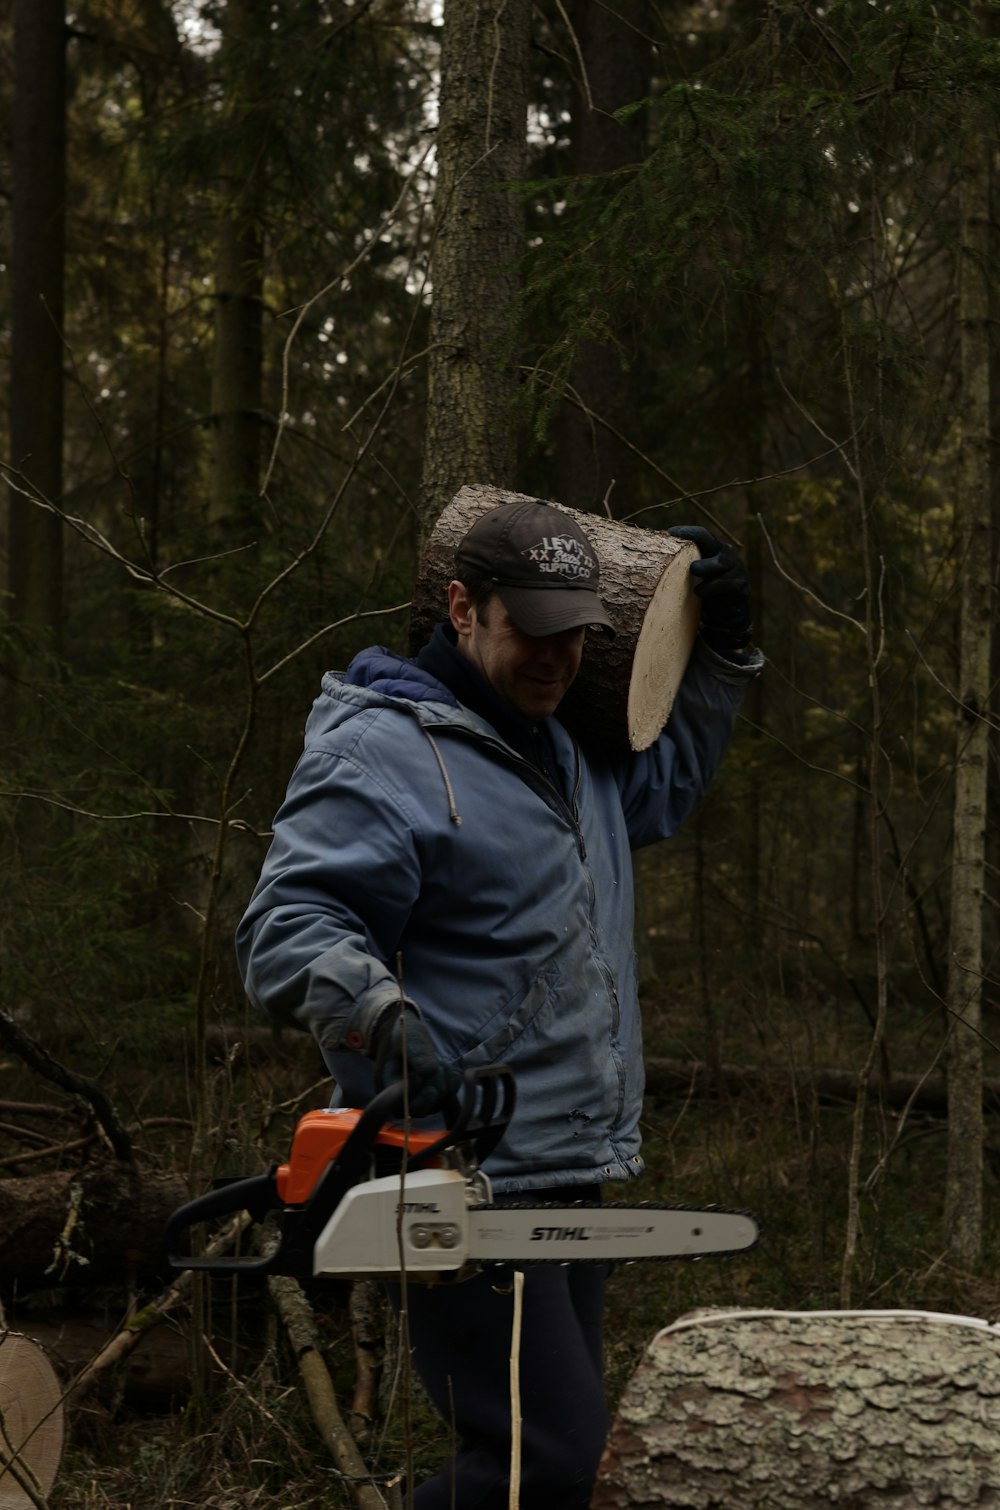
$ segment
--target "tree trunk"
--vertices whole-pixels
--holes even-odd
[[[225,43],[229,73],[229,109],[234,145],[224,186],[216,249],[214,334],[211,403],[213,426],[210,483],[210,520],[216,526],[228,519],[253,516],[260,480],[262,377],[262,223],[263,165],[266,142],[261,120],[265,85],[261,79],[270,7],[259,0],[228,0],[225,10]]]
[[[970,105],[961,165],[961,240],[959,273],[962,385],[960,476],[959,580],[960,606],[959,683],[961,702],[957,737],[947,997],[949,1020],[949,1117],[945,1233],[952,1259],[968,1268],[981,1258],[983,1193],[982,1044],[983,897],[988,769],[988,715],[990,692],[992,537],[991,533],[989,264],[990,244],[990,157],[994,146],[984,110]]]
[[[931,1505],[941,1510],[1000,1505],[1000,1396],[995,1383],[1000,1367],[1000,1333],[973,1319],[915,1312],[703,1313],[683,1319],[657,1335],[625,1390],[601,1468],[591,1510],[685,1506],[689,1510],[815,1510],[835,1504],[843,1510]]]
[[[15,13],[14,198],[11,307],[10,461],[30,491],[57,504],[62,494],[64,205],[65,195],[65,0],[17,0]],[[60,519],[13,491],[10,495],[9,574],[13,618],[47,636],[52,647],[58,651],[62,617],[62,540]]]
[[[523,177],[525,139],[530,0],[446,0],[443,27],[437,157],[435,237],[431,260],[433,286],[428,373],[428,401],[420,512],[425,533],[461,485],[479,479],[500,486],[514,485],[517,465],[513,404],[516,387],[516,356],[506,345],[517,284],[515,264],[523,249],[523,218],[517,194],[504,186]]]
[[[618,437],[634,429],[638,397],[637,349],[639,338],[634,314],[621,317],[610,343],[584,339],[570,375],[572,392],[561,407],[556,433],[559,496],[580,510],[606,512],[624,514],[636,506],[633,497],[635,456]],[[571,134],[571,164],[574,175],[605,175],[642,161],[646,147],[646,113],[640,110],[621,121],[613,113],[650,95],[652,9],[648,0],[620,0],[613,6],[577,0],[570,13],[576,44],[572,52],[582,69],[574,94]]]
[[[600,595],[616,625],[614,638],[597,631],[591,635],[577,680],[559,709],[560,720],[582,741],[612,749],[645,749],[662,730],[691,651],[697,629],[699,604],[690,587],[688,569],[696,548],[665,534],[566,509],[592,541],[600,561]],[[454,550],[473,522],[488,509],[523,497],[491,487],[471,486],[462,489],[434,525],[419,570],[412,604],[411,635],[414,648],[422,644],[446,610],[448,582],[454,577]]]

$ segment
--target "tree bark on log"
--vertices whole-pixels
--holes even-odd
[[[164,1268],[163,1233],[168,1216],[188,1198],[187,1184],[179,1175],[130,1169],[108,1162],[80,1169],[0,1181],[0,1278],[5,1286],[16,1281],[22,1289],[61,1285],[77,1281],[89,1284],[118,1281],[132,1274],[153,1274]]]
[[[614,637],[596,631],[590,636],[577,680],[560,707],[559,718],[580,742],[616,751],[641,750],[653,743],[665,724],[694,642],[701,608],[689,581],[689,565],[698,555],[696,547],[662,532],[646,530],[552,503],[575,520],[596,548],[600,564],[600,594],[616,627]],[[446,613],[448,583],[455,577],[454,549],[477,518],[496,505],[521,501],[525,496],[485,485],[464,486],[439,517],[428,539],[417,576],[411,615],[411,643],[415,652]]]
[[[694,1510],[813,1510],[834,1505],[846,1510],[987,1507],[1000,1507],[1000,1330],[973,1319],[916,1312],[792,1312],[694,1313],[658,1334],[625,1390],[601,1468],[591,1510],[649,1510],[660,1505]]]

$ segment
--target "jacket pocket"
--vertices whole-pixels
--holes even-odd
[[[535,977],[527,986],[522,985],[519,989],[485,1026],[487,1033],[476,1046],[461,1055],[462,1062],[469,1066],[488,1064],[509,1058],[514,1047],[551,1003],[557,992],[560,975],[558,971],[548,970]]]

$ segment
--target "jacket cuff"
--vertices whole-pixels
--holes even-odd
[[[733,652],[729,655],[725,655],[713,648],[700,633],[696,642],[697,653],[712,673],[730,681],[744,683],[759,675],[765,664],[765,657],[760,650],[752,646],[741,652]]]
[[[376,1036],[388,1018],[398,1016],[401,1004],[398,992],[391,997],[376,996],[356,1005],[346,1021],[338,1042],[327,1046],[337,1051],[347,1050],[360,1053],[368,1057],[374,1057]],[[417,1012],[416,1005],[405,997],[402,1002],[406,1009]]]

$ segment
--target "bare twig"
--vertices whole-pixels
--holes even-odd
[[[781,576],[800,593],[812,601],[823,611],[846,622],[865,635],[866,627],[862,621],[833,607],[825,602],[809,588],[789,575],[779,561],[762,516],[758,513],[757,520],[771,554],[773,564]]]
[[[0,473],[4,474],[9,487],[40,509],[56,516],[87,543],[120,565],[134,580],[156,587],[177,604],[216,623],[238,629],[241,622],[232,615],[219,610],[166,582],[162,572],[138,564],[127,557],[91,522],[70,513],[47,498],[33,486],[21,471],[0,460]]]
[[[318,630],[273,664],[266,670],[259,673],[257,679],[258,687],[264,683],[324,636],[350,623],[363,619],[388,616],[405,611],[410,608],[410,600],[389,607],[355,612]]]
[[[139,809],[125,812],[111,813],[91,809],[57,798],[53,794],[20,787],[0,788],[0,797],[39,802],[79,816],[100,821],[113,822],[132,821],[144,819],[165,819],[216,826],[224,824],[231,829],[243,832],[259,838],[267,837],[266,833],[259,830],[244,820],[235,818],[223,819],[204,814],[179,812],[172,810]]]
[[[333,279],[295,310],[285,311],[296,316],[283,348],[281,410],[271,453],[260,490],[262,497],[267,494],[283,436],[289,418],[290,370],[291,350],[302,323],[315,304],[333,289],[344,285],[377,244],[381,237],[394,222],[402,205],[433,146],[429,143],[405,179],[395,202],[365,243],[361,250],[351,263]]]
[[[688,490],[660,466],[657,462],[600,414],[587,405],[572,385],[566,383],[562,395],[579,410],[589,422],[601,428],[619,444],[631,453],[647,468],[675,490],[675,495],[621,516],[621,522],[632,522],[644,514],[663,509],[668,509],[679,503],[696,501],[715,532],[738,544],[732,532],[704,506],[703,500],[721,492],[749,488],[794,475],[843,450],[841,443],[832,442],[829,448],[795,465],[751,478],[739,478],[698,490]],[[536,367],[521,367],[522,371],[544,379],[552,376]]]
[[[302,1445],[262,1403],[247,1386],[226,1364],[212,1344],[211,1340],[207,1335],[203,1335],[202,1342],[216,1366],[251,1406],[263,1417],[265,1421],[283,1437],[301,1464],[307,1467],[311,1462],[311,1455],[306,1452]]]
[[[520,1368],[524,1275],[522,1271],[516,1269],[513,1276],[513,1311],[510,1362],[511,1444],[509,1496],[508,1500],[509,1510],[519,1510],[520,1500],[522,1432],[520,1376]]]
[[[56,1084],[71,1094],[83,1098],[92,1108],[96,1119],[106,1136],[120,1162],[128,1166],[135,1164],[131,1139],[105,1092],[97,1082],[70,1070],[59,1062],[36,1040],[28,1034],[4,1011],[0,1009],[0,1039],[31,1068],[51,1083]]]
[[[72,1152],[76,1152],[89,1146],[97,1140],[97,1133],[88,1136],[28,1152],[24,1152],[0,1158],[0,1169],[15,1167],[57,1157]]]

